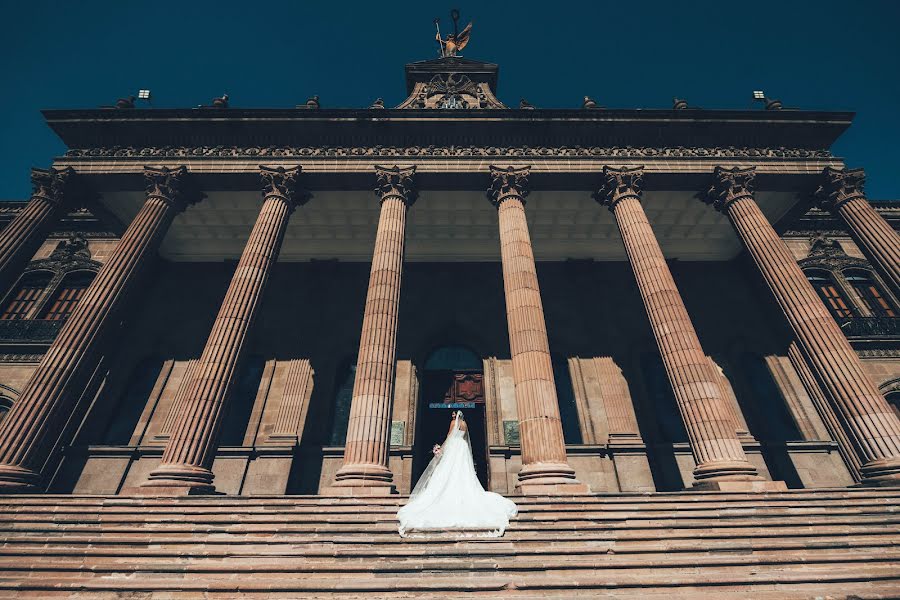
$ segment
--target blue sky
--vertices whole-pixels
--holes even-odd
[[[235,107],[290,107],[317,93],[325,107],[367,106],[379,95],[391,106],[404,98],[403,64],[435,57],[433,18],[440,17],[445,32],[450,26],[449,9],[458,5],[464,22],[474,20],[472,41],[463,55],[500,64],[499,97],[514,106],[522,96],[539,107],[578,107],[584,94],[607,106],[621,108],[667,108],[675,95],[703,108],[754,108],[750,93],[757,88],[795,108],[856,110],[856,122],[833,149],[853,167],[866,167],[869,177],[867,190],[871,199],[900,199],[900,9],[900,2],[761,2],[513,2],[477,3],[389,2],[179,2],[2,0],[3,23],[0,27],[0,58],[3,76],[0,97],[0,199],[26,198],[30,191],[28,168],[46,165],[65,148],[43,123],[39,109],[96,107],[147,87],[153,91],[155,107],[192,107],[228,92]]]

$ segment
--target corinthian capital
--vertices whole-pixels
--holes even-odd
[[[824,182],[815,193],[814,197],[820,207],[827,210],[835,210],[848,201],[858,198],[864,198],[865,173],[862,168],[852,169],[836,169],[829,166],[823,170]]]
[[[510,197],[517,197],[521,200],[528,195],[527,185],[531,166],[516,168],[510,166],[505,169],[499,168],[492,165],[490,168],[490,174],[492,181],[491,186],[487,191],[488,197],[493,204],[498,207],[506,199]]]
[[[31,172],[31,180],[33,188],[32,197],[40,197],[56,204],[61,203],[65,198],[66,191],[71,191],[71,184],[75,177],[75,172],[70,166],[63,169],[52,168],[45,170],[46,169],[33,168]]]
[[[745,197],[753,198],[753,180],[755,176],[755,167],[740,168],[736,167],[729,169],[717,166],[714,171],[713,185],[704,193],[699,196],[707,203],[713,205],[718,211],[726,212],[729,206],[735,201]]]
[[[382,201],[388,197],[393,196],[400,196],[407,205],[411,206],[415,201],[417,195],[414,186],[414,175],[416,170],[415,166],[401,168],[395,165],[391,167],[376,166],[375,165],[376,182],[376,186],[374,190]]]
[[[262,193],[264,197],[275,196],[283,197],[293,206],[303,204],[310,197],[302,190],[298,189],[296,180],[301,171],[300,165],[286,169],[284,166],[272,167],[260,165],[259,170],[262,183]]]
[[[643,166],[629,168],[625,167],[617,169],[605,166],[603,170],[603,184],[593,196],[600,204],[607,206],[612,210],[619,201],[630,197],[640,199],[643,186]]]
[[[177,210],[182,210],[188,205],[198,201],[204,196],[191,185],[188,169],[184,166],[179,166],[174,168],[145,166],[143,173],[146,183],[146,192],[148,197],[160,197],[176,205]]]

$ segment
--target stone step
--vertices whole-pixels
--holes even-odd
[[[223,573],[216,577],[209,574],[187,577],[177,573],[168,576],[161,574],[123,577],[121,573],[112,576],[72,577],[51,576],[47,573],[36,573],[25,579],[8,577],[6,573],[0,579],[0,590],[30,590],[115,591],[120,593],[180,590],[184,592],[256,592],[292,594],[316,592],[367,593],[440,592],[445,594],[483,592],[499,592],[514,589],[520,591],[580,591],[667,588],[671,589],[685,586],[742,587],[751,599],[753,586],[777,586],[790,589],[791,584],[814,584],[839,590],[846,596],[850,587],[848,583],[864,587],[874,582],[892,583],[884,588],[896,591],[900,582],[900,565],[887,563],[867,565],[793,565],[778,569],[761,569],[755,565],[742,568],[688,567],[681,570],[627,569],[612,568],[571,574],[536,572],[508,574],[462,575],[430,574],[426,577],[417,577],[410,573],[399,576],[374,576],[355,578],[338,575],[314,577],[278,577],[273,574],[252,578],[243,573]]]

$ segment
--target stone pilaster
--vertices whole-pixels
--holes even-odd
[[[492,184],[488,191],[488,197],[498,210],[500,242],[507,317],[520,435],[522,468],[518,476],[518,489],[525,494],[557,493],[561,494],[586,493],[589,488],[577,480],[573,469],[568,465],[543,309],[533,252],[524,209],[524,198],[528,193],[527,184],[530,168],[499,168],[490,166]]]
[[[854,240],[873,265],[882,275],[895,294],[900,296],[900,236],[871,205],[866,198],[864,192],[865,174],[863,169],[843,170],[826,167],[823,173],[824,182],[817,191],[815,197],[822,208],[831,211],[845,221]]]
[[[276,262],[290,216],[295,206],[295,179],[301,168],[271,168],[260,166],[264,202],[244,249],[203,351],[192,373],[177,426],[167,444],[160,464],[142,485],[141,493],[177,494],[208,493],[214,490],[212,468],[224,414],[224,409],[245,349],[247,337],[255,319],[272,267]]]
[[[185,190],[186,168],[148,168],[144,170],[148,185],[146,201],[99,272],[69,317],[0,427],[0,492],[32,492],[41,489],[41,470],[82,390],[76,384],[93,364],[100,340],[110,325],[116,322],[115,313],[128,297],[148,262],[156,253],[175,215],[197,197]]]
[[[396,344],[401,278],[404,257],[406,214],[415,197],[412,186],[415,167],[394,168],[376,167],[376,193],[380,199],[381,206],[363,322],[348,427],[343,465],[336,474],[334,483],[327,493],[350,495],[385,495],[396,491],[389,465],[390,426],[396,364]]]
[[[726,490],[786,489],[783,482],[765,482],[747,459],[737,435],[733,413],[722,393],[718,375],[704,352],[687,311],[641,203],[643,167],[612,169],[606,166],[603,172],[604,184],[595,196],[600,203],[608,206],[616,219],[637,284],[681,415],[685,425],[696,464],[693,474],[699,488]]]
[[[704,198],[728,217],[778,303],[795,335],[798,347],[833,405],[838,418],[860,460],[863,483],[878,485],[900,485],[900,422],[887,402],[867,376],[857,355],[803,273],[790,251],[772,227],[755,201],[752,188],[754,168],[725,169],[717,166],[714,176],[714,183]]]
[[[33,191],[29,203],[0,233],[0,292],[7,291],[40,246],[66,206],[70,204],[69,199],[72,189],[72,181],[75,177],[74,171],[68,167],[62,170],[54,169],[32,169],[31,176]]]

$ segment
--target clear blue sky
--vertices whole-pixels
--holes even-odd
[[[793,107],[857,111],[856,122],[834,148],[853,167],[864,166],[869,174],[868,191],[870,199],[900,199],[900,1],[719,2],[497,2],[295,2],[83,1],[1,0],[0,51],[3,77],[0,98],[0,199],[26,198],[30,191],[28,168],[47,165],[65,149],[43,122],[38,109],[96,107],[146,87],[152,89],[156,107],[191,107],[227,92],[236,107],[290,107],[317,93],[325,107],[367,106],[379,95],[391,106],[404,98],[403,64],[435,57],[433,18],[440,17],[445,32],[450,25],[449,8],[460,7],[463,22],[475,21],[471,43],[463,55],[500,64],[499,97],[514,106],[522,96],[539,107],[578,107],[584,94],[607,106],[623,108],[666,108],[674,95],[705,108],[751,108],[750,93],[757,88]]]

